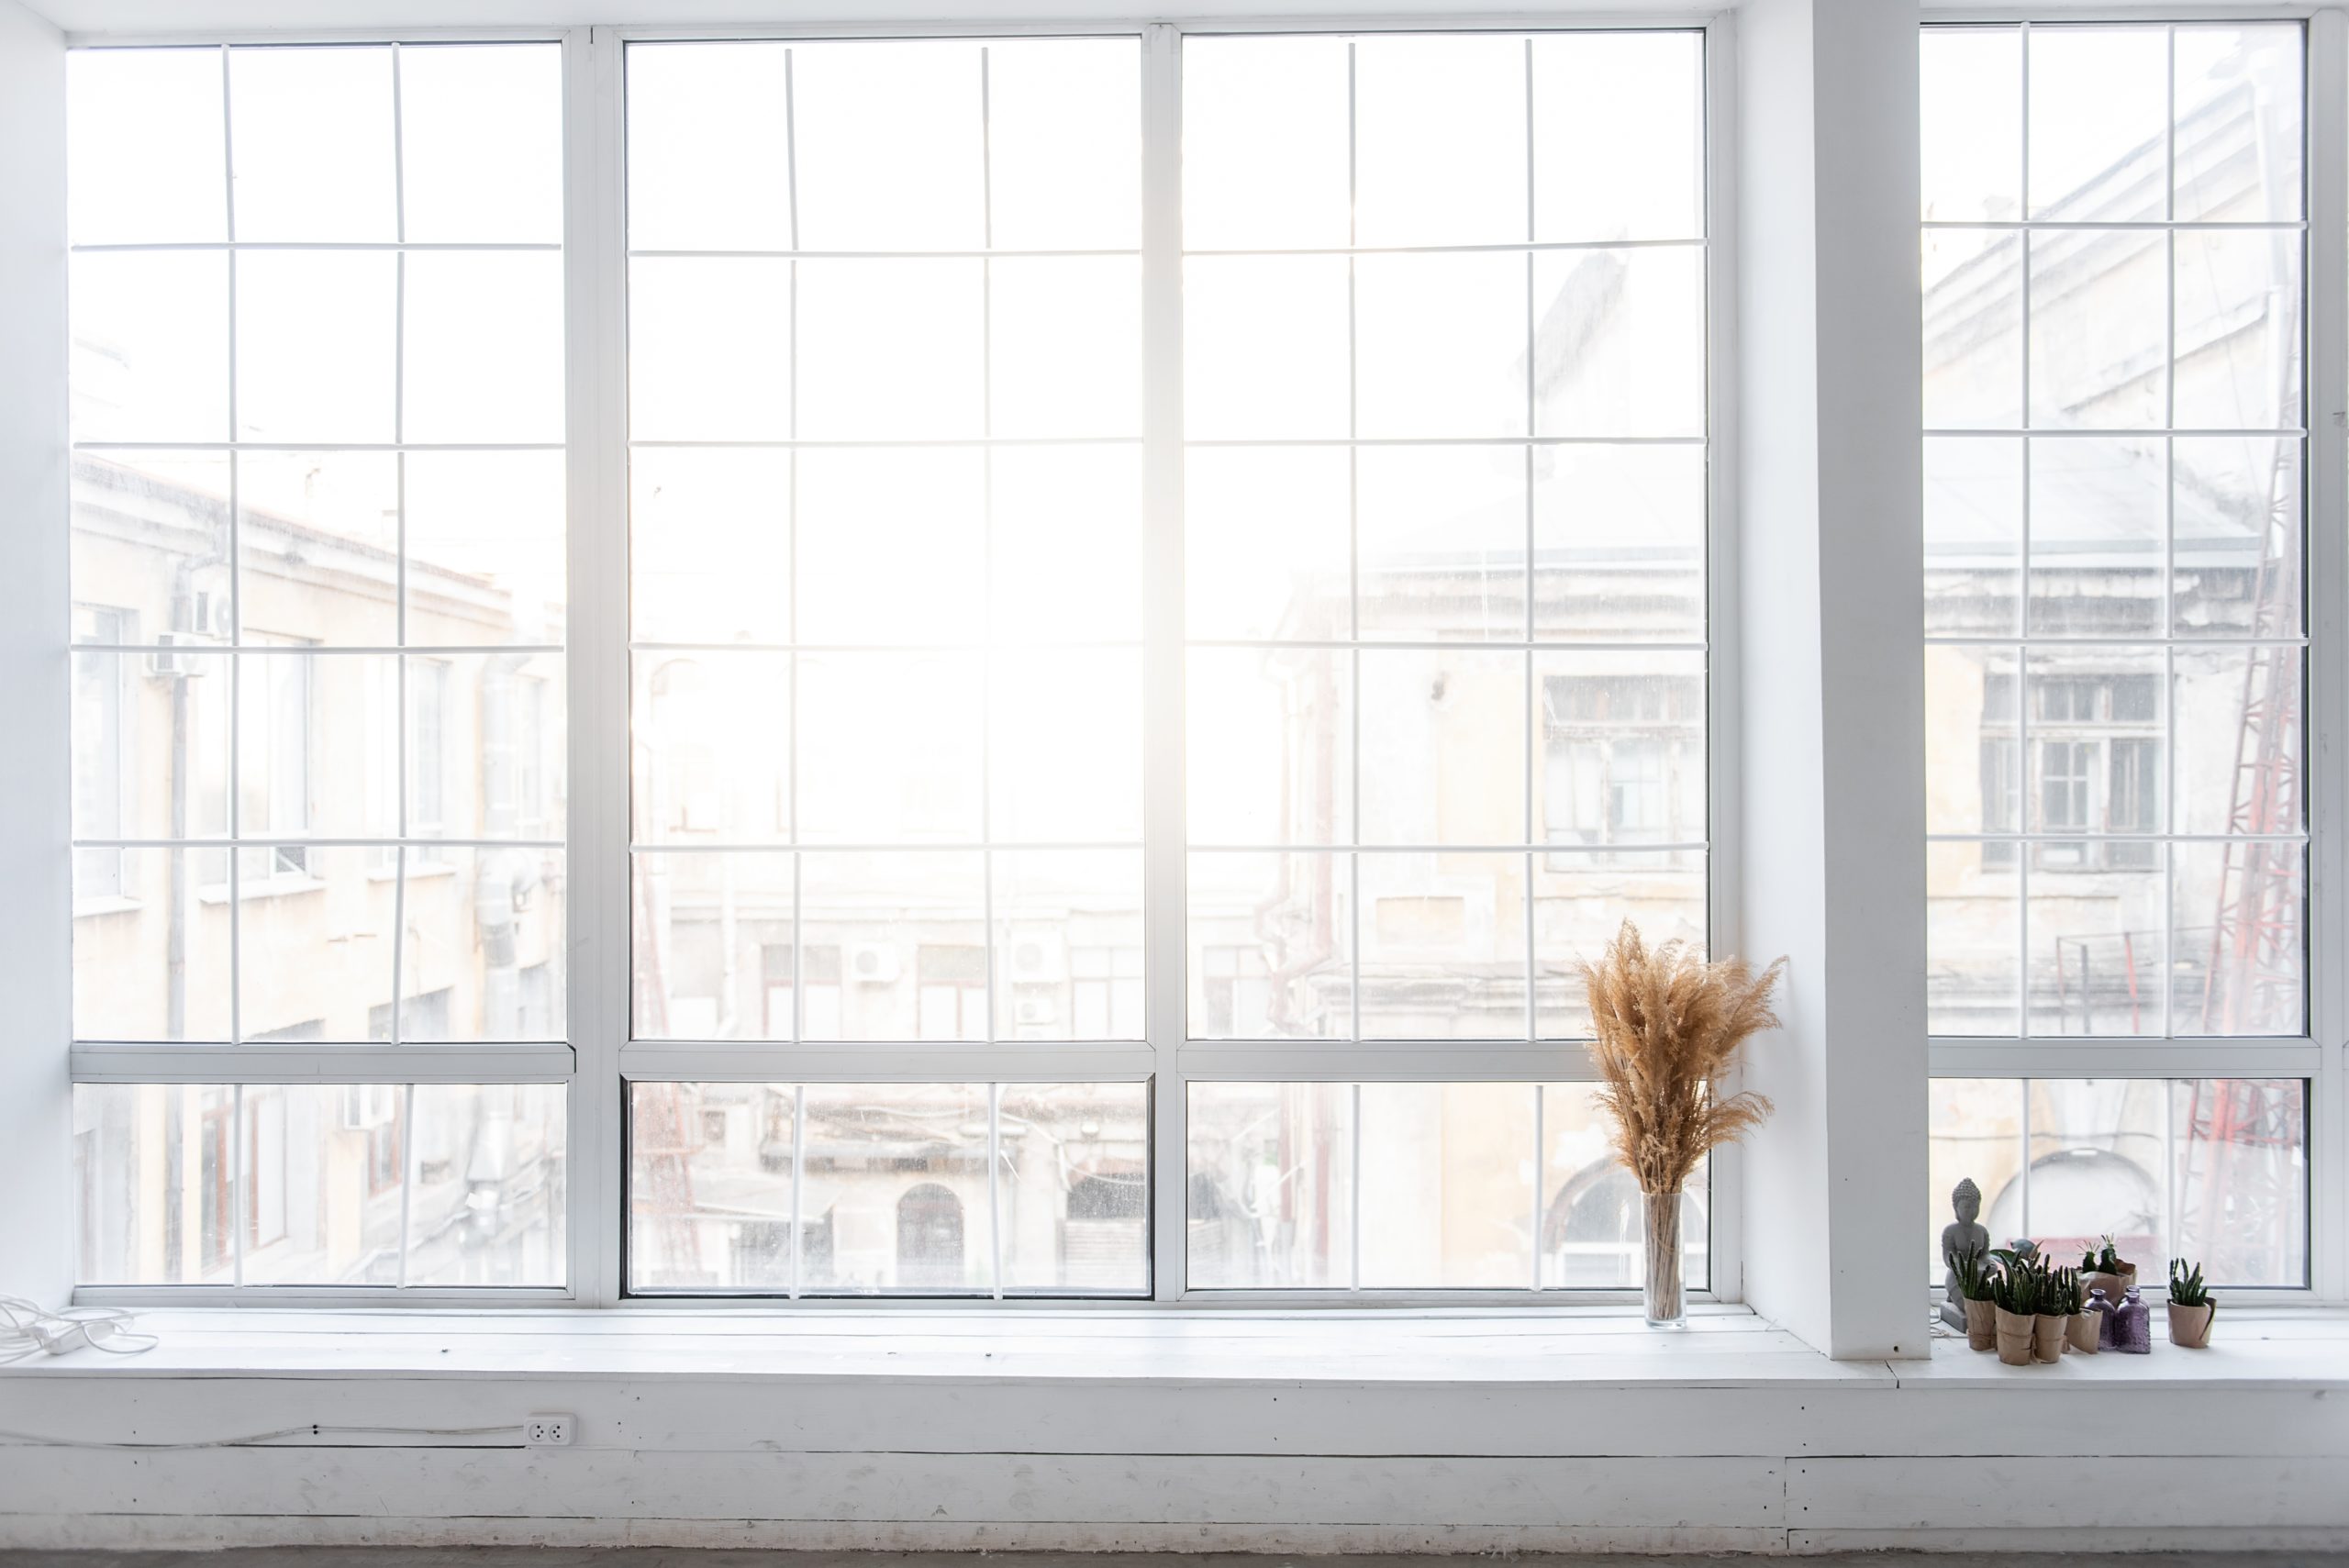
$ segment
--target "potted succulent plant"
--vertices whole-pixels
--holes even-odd
[[[1976,1252],[1960,1253],[1956,1260],[1957,1281],[1964,1304],[1966,1336],[1970,1349],[1982,1352],[1997,1349],[1996,1298],[1998,1273],[1986,1256]]]
[[[2028,1365],[2033,1359],[2034,1325],[2042,1293],[2043,1271],[2039,1263],[2009,1249],[1993,1249],[1993,1253],[1999,1261],[1993,1300],[1995,1348],[2000,1362],[2009,1365]]]
[[[2199,1263],[2188,1268],[2187,1259],[2172,1259],[2169,1267],[2168,1333],[2171,1343],[2181,1348],[2208,1348],[2214,1322],[2217,1303],[2205,1283]]]
[[[2042,1265],[2040,1301],[2033,1320],[2033,1360],[2043,1362],[2056,1362],[2066,1351],[2071,1319],[2077,1307],[2077,1272]]]
[[[2088,1310],[2089,1299],[2083,1274],[2074,1270],[2062,1270],[2060,1274],[2067,1299],[2066,1341],[2067,1351],[2093,1354],[2099,1351],[2103,1312]]]
[[[2138,1273],[2136,1266],[2118,1256],[2113,1237],[2109,1233],[2100,1237],[2101,1248],[2090,1248],[2084,1256],[2080,1271],[2083,1299],[2094,1289],[2103,1288],[2110,1302],[2120,1303],[2129,1289],[2136,1286]]]

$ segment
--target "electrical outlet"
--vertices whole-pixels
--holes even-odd
[[[567,1446],[573,1441],[573,1416],[567,1414],[533,1414],[527,1417],[523,1428],[526,1445],[530,1446]]]

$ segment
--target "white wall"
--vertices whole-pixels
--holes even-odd
[[[0,1145],[9,1155],[6,1202],[0,1202],[0,1292],[61,1304],[71,1289],[71,1113],[67,1073],[70,860],[66,564],[65,59],[61,34],[12,0],[0,0],[0,536],[6,543],[0,585],[0,812],[7,818],[0,838]]]
[[[1779,1006],[1787,1029],[1756,1042],[1747,1081],[1777,1108],[1744,1156],[1745,1299],[1835,1357],[1920,1355],[1924,1328],[1914,1285],[1884,1261],[1913,1244],[1925,1179],[1920,314],[1917,261],[1919,6],[1910,0],[1753,0],[1739,13],[1740,429],[1739,557],[1743,944],[1750,956],[1790,959]]]

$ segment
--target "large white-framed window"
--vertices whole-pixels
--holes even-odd
[[[73,920],[73,1050],[85,1287],[291,1294],[506,1288],[551,1296],[569,1292],[566,1085],[573,1073],[558,975],[567,954],[562,728],[524,722],[520,692],[561,693],[567,667],[562,44],[455,39],[81,49],[70,58],[72,439],[71,569],[76,619],[75,856],[89,870]],[[526,776],[540,798],[527,819],[514,804]]]
[[[2338,63],[2312,57],[2304,20],[2049,21],[1928,27],[1922,39],[1928,1005],[1932,1033],[1932,1211],[1971,1175],[1996,1237],[2029,1235],[2065,1253],[2108,1231],[2132,1258],[2195,1257],[2231,1286],[2335,1292],[2339,1005],[2311,955],[2338,948],[2338,888],[2309,869],[2323,854],[2340,782],[2310,770],[2311,739],[2330,733],[2343,491],[2340,446],[2309,426],[2311,389],[2339,384],[2342,150],[2318,109]]]
[[[1638,1231],[1589,1102],[1573,967],[1629,915],[1654,935],[1725,941],[1710,814],[1728,760],[1709,742],[1721,677],[1709,617],[1724,264],[1709,167],[1723,139],[1704,25],[1539,29],[1351,24],[1286,29],[572,30],[559,37],[85,50],[76,58],[76,595],[125,609],[75,687],[93,719],[80,764],[188,753],[162,806],[76,784],[92,913],[76,920],[78,1144],[132,1174],[93,1198],[86,1289],[667,1296],[1494,1299],[1632,1285]],[[276,335],[303,288],[363,323]],[[185,916],[173,938],[99,929],[117,903]],[[160,983],[161,1024],[123,1011]],[[259,984],[283,956],[300,996]]]

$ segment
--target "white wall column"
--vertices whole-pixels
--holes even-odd
[[[65,207],[65,54],[61,34],[10,0],[0,0],[0,1149],[9,1152],[6,1201],[0,1204],[0,1291],[61,1306],[72,1284],[71,1096],[67,1047],[70,1026],[70,745],[67,668],[67,361]]]
[[[1742,756],[1741,927],[1749,955],[1791,959],[1779,1010],[1787,1027],[1754,1047],[1748,1084],[1773,1098],[1777,1111],[1744,1157],[1744,1296],[1756,1308],[1836,1358],[1915,1357],[1926,1353],[1925,1302],[1917,1282],[1926,1173],[1919,215],[1919,6],[1912,0],[1752,0],[1738,17],[1740,248],[1739,602]]]

